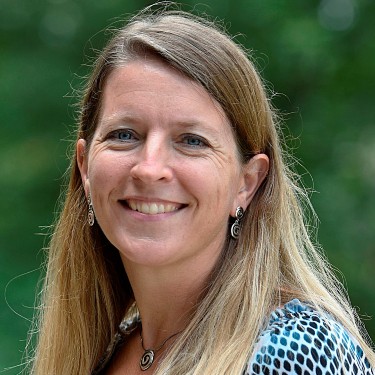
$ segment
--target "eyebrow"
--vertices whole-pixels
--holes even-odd
[[[116,112],[110,115],[105,117],[101,116],[99,119],[98,123],[105,126],[114,123],[121,121],[122,122],[129,122],[134,123],[141,122],[140,117],[128,111],[124,111],[120,112]]]
[[[143,117],[129,111],[123,111],[121,112],[117,112],[108,116],[99,119],[99,124],[105,127],[120,122],[135,124],[140,124],[144,123]],[[201,129],[205,131],[214,136],[215,136],[219,133],[216,128],[207,126],[207,122],[195,117],[191,118],[183,119],[183,118],[173,122],[173,126],[174,125],[187,130]],[[223,121],[227,121],[224,118]]]
[[[174,122],[175,125],[182,128],[189,130],[200,129],[202,129],[210,133],[217,134],[219,133],[215,127],[208,127],[205,122],[198,119],[192,119],[190,120],[182,120]]]

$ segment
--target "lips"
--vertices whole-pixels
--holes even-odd
[[[154,215],[172,212],[177,210],[183,206],[176,203],[148,202],[130,199],[126,201],[127,204],[130,209],[144,214]]]

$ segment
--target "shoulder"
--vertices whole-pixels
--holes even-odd
[[[328,314],[321,314],[295,299],[288,303],[282,308],[275,310],[271,315],[267,326],[259,337],[254,350],[244,370],[244,375],[263,374],[356,374],[374,375],[375,373],[356,340],[349,334],[341,324],[336,321]]]

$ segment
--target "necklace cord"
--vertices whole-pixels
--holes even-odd
[[[139,364],[142,371],[145,371],[151,367],[154,361],[157,350],[158,352],[166,343],[166,342],[175,336],[181,333],[183,331],[180,331],[168,337],[163,341],[161,345],[154,349],[145,349],[143,342],[142,333],[142,325],[140,328],[140,339],[142,348],[144,352],[142,356],[141,357]]]
[[[142,348],[145,351],[151,350],[155,353],[161,349],[166,343],[169,340],[175,336],[182,332],[183,331],[179,331],[168,337],[163,341],[161,345],[154,349],[147,349],[144,347],[142,333],[142,328],[141,326],[140,333],[140,337]]]

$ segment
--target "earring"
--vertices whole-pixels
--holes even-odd
[[[92,202],[90,192],[88,195],[88,224],[91,226],[93,226],[95,222],[95,216],[94,214]]]
[[[231,229],[231,234],[232,238],[236,240],[238,239],[241,228],[241,227],[240,223],[244,215],[244,211],[242,207],[240,206],[238,207],[237,207],[235,215],[236,219],[234,223],[232,224]]]

